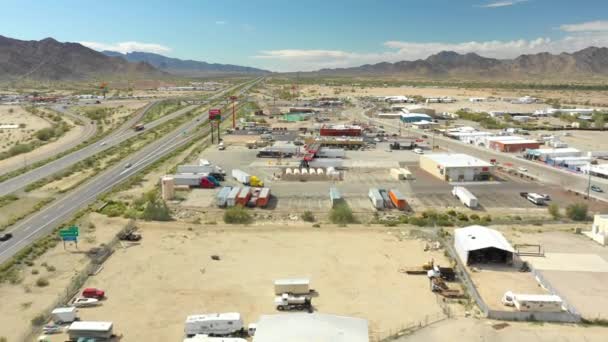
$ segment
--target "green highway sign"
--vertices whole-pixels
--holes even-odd
[[[72,226],[66,229],[63,229],[59,231],[59,236],[62,237],[78,237],[79,235],[79,230],[77,226]]]

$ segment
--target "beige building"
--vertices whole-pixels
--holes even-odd
[[[495,166],[487,162],[465,154],[437,153],[420,155],[420,168],[443,180],[451,182],[465,182],[490,180]]]
[[[591,231],[584,232],[584,234],[600,244],[604,245],[608,244],[608,215],[595,215],[594,220]]]

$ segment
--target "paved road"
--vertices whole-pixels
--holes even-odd
[[[13,235],[12,239],[6,242],[0,243],[0,263],[3,263],[23,248],[51,232],[57,227],[70,218],[79,210],[94,202],[100,195],[108,191],[113,187],[139,172],[160,158],[193,139],[198,138],[208,133],[208,127],[200,134],[192,134],[192,128],[203,123],[208,120],[208,114],[204,113],[181,125],[170,133],[157,140],[125,159],[120,163],[104,171],[87,182],[66,194],[34,214],[22,220],[11,227],[10,231]],[[245,92],[263,78],[259,78],[242,89],[241,93]],[[230,90],[225,90],[210,98],[215,100]],[[125,168],[126,163],[131,163],[131,167]]]
[[[70,149],[74,146],[78,145],[96,134],[97,130],[96,124],[87,118],[73,113],[59,106],[55,106],[53,109],[59,112],[77,122],[82,122],[82,132],[77,136],[67,139],[72,141],[67,141],[63,138],[52,144],[39,147],[45,151],[38,153],[38,150],[36,150],[1,161],[2,163],[7,165],[0,167],[0,176],[13,171],[21,169],[24,165],[24,160],[29,164],[33,164],[51,157]]]
[[[481,159],[487,160],[496,159],[500,164],[511,163],[515,168],[522,167],[527,169],[529,175],[536,177],[543,183],[558,185],[566,189],[577,191],[582,193],[586,193],[588,187],[589,177],[584,175],[556,168],[540,162],[530,161],[516,155],[498,152],[485,148],[465,143],[436,134],[434,136],[430,133],[402,127],[402,134],[420,137],[424,134],[429,136],[427,140],[429,144],[433,144],[451,152],[464,153],[476,156]],[[399,125],[397,121],[391,122],[384,120],[371,119],[363,114],[364,110],[360,108],[355,108],[350,113],[358,118],[378,123],[384,126],[386,131],[399,132]],[[597,177],[592,177],[591,184],[596,184],[608,192],[608,181]],[[606,201],[608,201],[608,193],[597,193],[591,192],[590,197]]]

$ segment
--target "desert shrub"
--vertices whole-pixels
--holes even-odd
[[[466,214],[462,213],[459,213],[457,217],[459,221],[465,221],[463,222],[469,221],[469,219]]]
[[[470,220],[476,221],[480,220],[480,219],[479,215],[475,214],[472,214],[469,216]]]
[[[101,213],[110,217],[118,217],[123,215],[127,209],[127,205],[123,202],[119,201],[111,201],[102,209]]]
[[[40,314],[36,316],[31,320],[31,324],[35,326],[41,326],[45,324],[47,320],[46,316],[42,314]]]
[[[41,287],[45,287],[49,285],[50,283],[47,278],[41,277],[36,280],[36,286]]]
[[[232,207],[227,209],[224,214],[224,222],[231,224],[247,224],[252,223],[253,219],[249,212],[245,208],[238,206]]]
[[[457,215],[457,212],[454,210],[452,209],[448,211],[447,214],[448,215],[454,217],[458,216]]]
[[[306,211],[301,215],[301,219],[306,222],[314,222],[315,220],[315,218],[312,212],[310,211]]]
[[[421,217],[410,217],[409,219],[409,223],[413,225],[420,226],[420,227],[427,226],[428,224],[427,220]]]
[[[559,219],[561,215],[560,214],[560,209],[557,203],[552,203],[548,206],[548,210],[549,214],[554,218],[552,219]]]
[[[151,220],[156,221],[168,221],[172,220],[171,214],[169,209],[166,204],[163,200],[155,199],[154,201],[148,202],[142,216],[143,219],[149,221]]]
[[[492,219],[490,215],[486,215],[482,217],[482,221],[486,223],[492,222]]]
[[[582,221],[586,219],[587,218],[588,208],[586,204],[582,203],[575,203],[577,204],[573,204],[569,205],[566,209],[566,213],[567,217],[575,221]]]
[[[329,218],[332,223],[339,224],[343,224],[356,223],[356,219],[353,214],[351,208],[346,204],[340,204],[331,209],[330,213]]]

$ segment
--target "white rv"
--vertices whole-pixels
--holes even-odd
[[[243,332],[243,322],[240,313],[230,312],[232,313],[217,313],[193,315],[187,317],[185,323],[185,333],[189,338],[197,334],[202,334],[212,336],[225,336]]]

